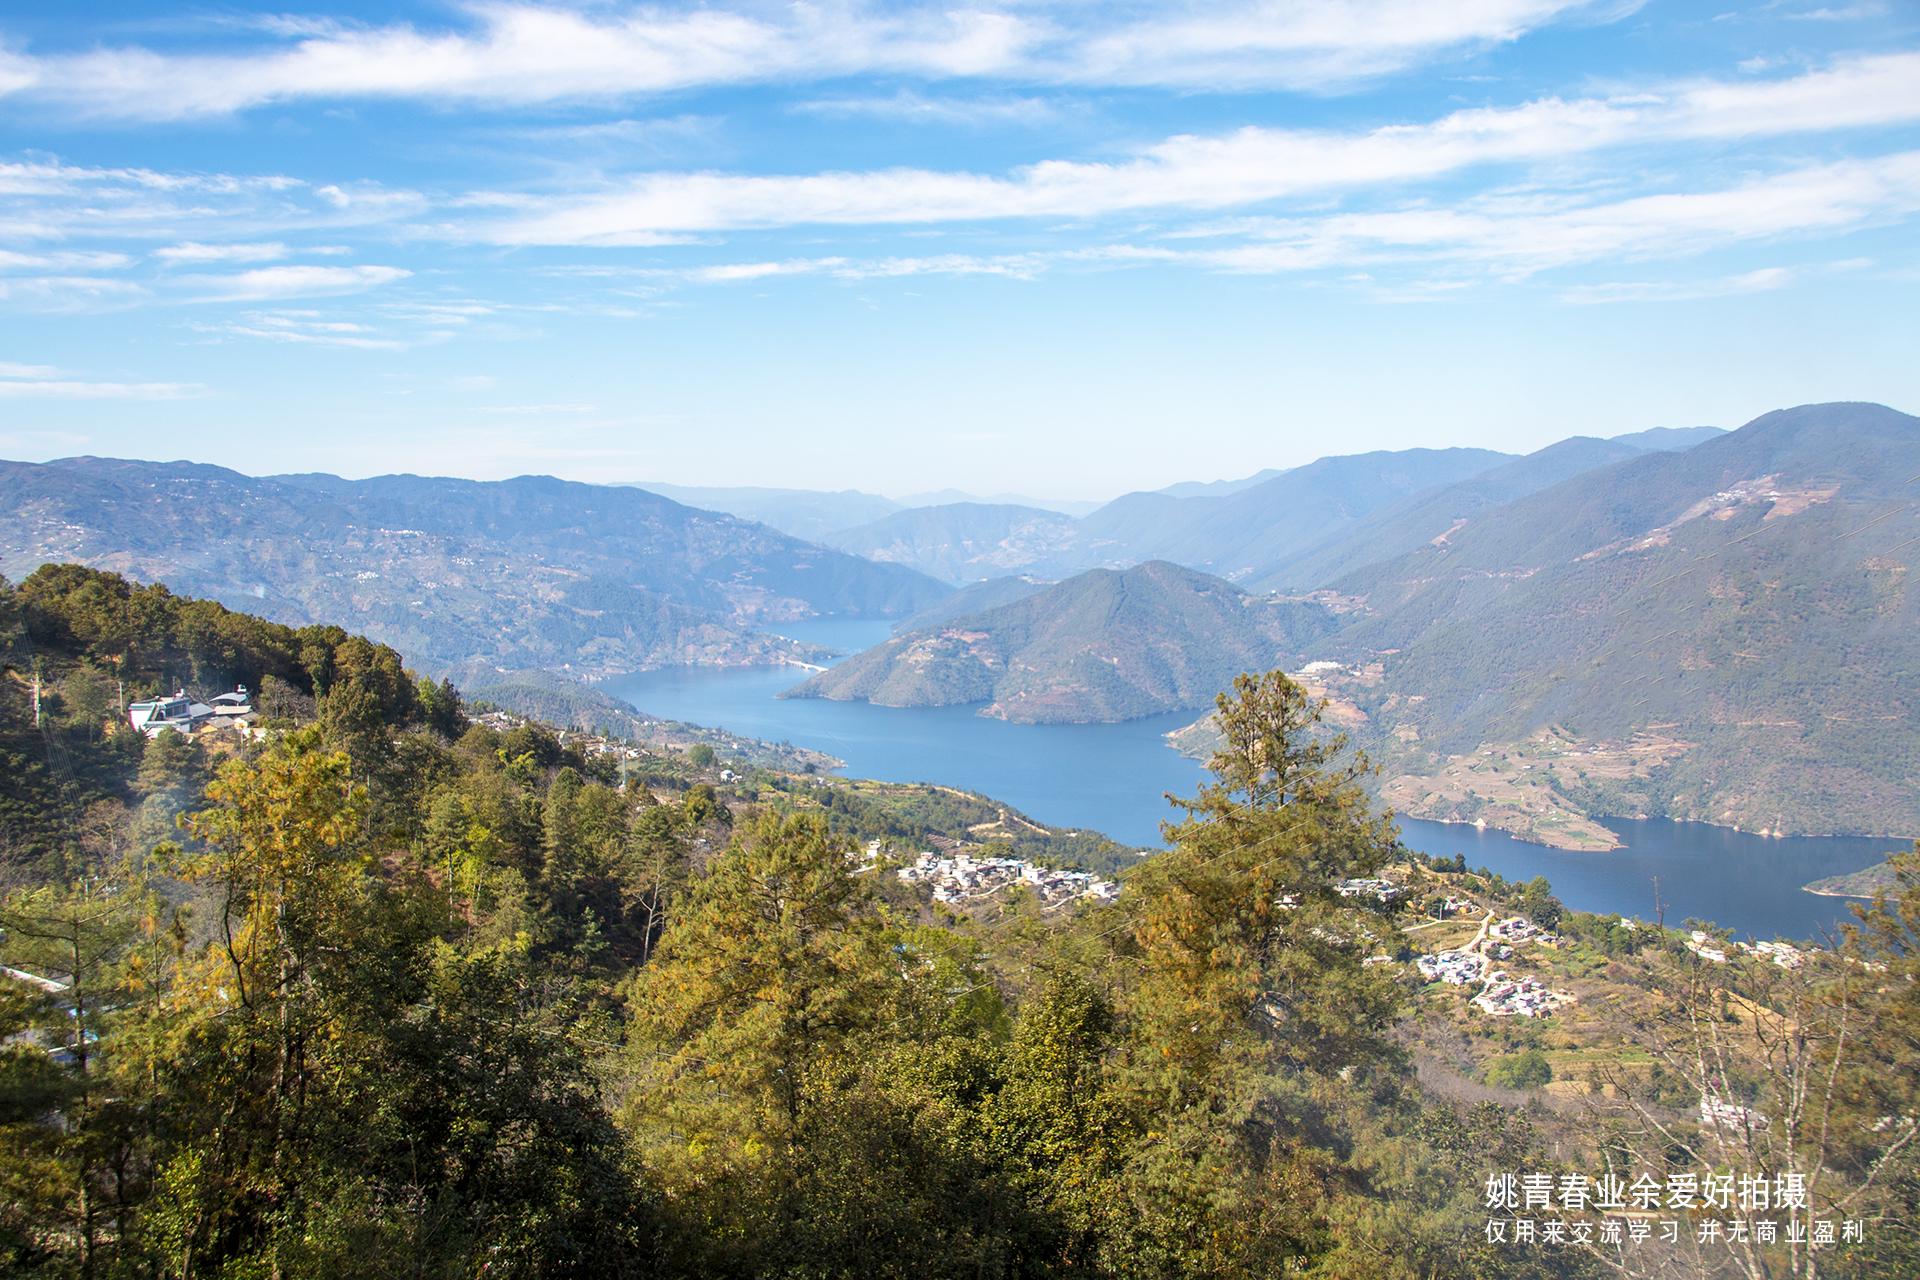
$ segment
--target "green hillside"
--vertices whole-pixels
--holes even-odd
[[[1891,861],[1884,861],[1858,871],[1824,878],[1812,882],[1802,887],[1808,892],[1821,895],[1848,897],[1869,900],[1880,894],[1897,892],[1898,886],[1897,870]]]
[[[1242,671],[1269,669],[1332,629],[1333,616],[1315,604],[1273,602],[1248,595],[1220,579],[1167,563],[1153,562],[1124,571],[1093,570],[1005,605],[900,635],[842,662],[792,691],[789,696],[859,700],[894,706],[931,706],[985,703],[983,713],[1023,722],[1115,721],[1204,704]]]

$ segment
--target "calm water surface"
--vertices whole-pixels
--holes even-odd
[[[606,688],[649,713],[827,752],[846,761],[848,775],[891,781],[940,783],[989,795],[1055,826],[1092,828],[1131,844],[1159,844],[1159,824],[1171,814],[1164,793],[1192,794],[1203,776],[1199,764],[1168,749],[1162,735],[1194,719],[1186,711],[1108,725],[1018,725],[977,715],[968,707],[902,709],[811,699],[780,700],[777,695],[806,677],[797,667],[737,669],[673,668],[609,681]],[[1485,867],[1513,879],[1545,875],[1563,901],[1579,909],[1654,919],[1657,899],[1670,926],[1693,917],[1724,924],[1742,935],[1810,937],[1849,918],[1845,900],[1806,894],[1798,886],[1816,878],[1867,867],[1901,846],[1901,841],[1835,837],[1770,839],[1707,825],[1654,820],[1607,820],[1627,847],[1604,855],[1556,850],[1467,826],[1401,820],[1407,845],[1436,856],[1464,855],[1469,866]],[[834,619],[782,626],[781,634],[845,651],[864,649],[891,633],[885,621]]]

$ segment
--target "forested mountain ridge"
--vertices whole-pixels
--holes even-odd
[[[494,483],[398,475],[355,481],[317,475],[252,478],[216,466],[77,458],[41,465],[0,462],[0,570],[19,577],[45,561],[88,562],[293,621],[340,618],[438,670],[473,664],[561,669],[586,677],[681,662],[768,662],[800,656],[797,645],[755,631],[762,624],[825,614],[880,616],[908,613],[945,595],[946,588],[918,574],[808,544],[753,523],[687,507],[643,490],[528,477]]]
[[[1223,580],[1164,562],[1151,562],[1125,571],[1093,570],[989,609],[900,634],[815,676],[787,696],[861,700],[899,707],[984,703],[983,714],[1024,722],[1120,720],[1203,704],[1241,672],[1276,666],[1333,627],[1333,616],[1316,604],[1278,602],[1249,596]]]
[[[1646,454],[1591,472],[1488,512],[1444,541],[1348,574],[1331,587],[1365,605],[1346,629],[1315,647],[1314,657],[1346,664],[1330,687],[1368,715],[1391,769],[1435,778],[1453,760],[1486,747],[1513,748],[1549,728],[1584,746],[1637,750],[1645,767],[1611,778],[1567,762],[1565,791],[1576,806],[1597,813],[1644,812],[1794,833],[1900,834],[1920,829],[1920,599],[1912,584],[1920,529],[1920,420],[1880,405],[1841,403],[1782,409],[1682,452]]]

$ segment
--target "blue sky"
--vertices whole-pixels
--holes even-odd
[[[0,13],[0,456],[34,460],[82,452],[213,461],[247,471],[419,472],[912,490],[950,486],[1084,499],[1369,449],[1444,443],[1527,450],[1567,435],[1743,420],[1780,405],[1844,397],[1920,411],[1920,4],[1913,1],[1297,0],[1291,3],[591,4],[494,3],[251,8],[107,3]]]

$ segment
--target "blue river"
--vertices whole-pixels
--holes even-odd
[[[604,688],[648,713],[825,752],[844,760],[849,776],[949,785],[991,796],[1053,826],[1093,829],[1130,844],[1159,845],[1161,823],[1173,815],[1166,794],[1191,794],[1202,780],[1202,766],[1167,747],[1163,734],[1196,718],[1187,712],[1100,725],[1019,725],[977,715],[972,707],[903,709],[777,696],[807,675],[795,667],[686,668],[641,673],[607,682]],[[1405,819],[1399,823],[1407,846],[1437,856],[1464,855],[1467,864],[1522,879],[1544,874],[1560,898],[1576,909],[1620,914],[1677,925],[1692,917],[1726,926],[1742,936],[1817,938],[1850,917],[1846,900],[1805,893],[1800,886],[1814,879],[1870,866],[1903,845],[1899,840],[1846,837],[1768,838],[1708,825],[1658,819],[1605,821],[1627,847],[1602,854],[1563,851],[1468,827]],[[781,626],[780,633],[845,652],[865,648],[890,634],[885,621],[825,620]]]

